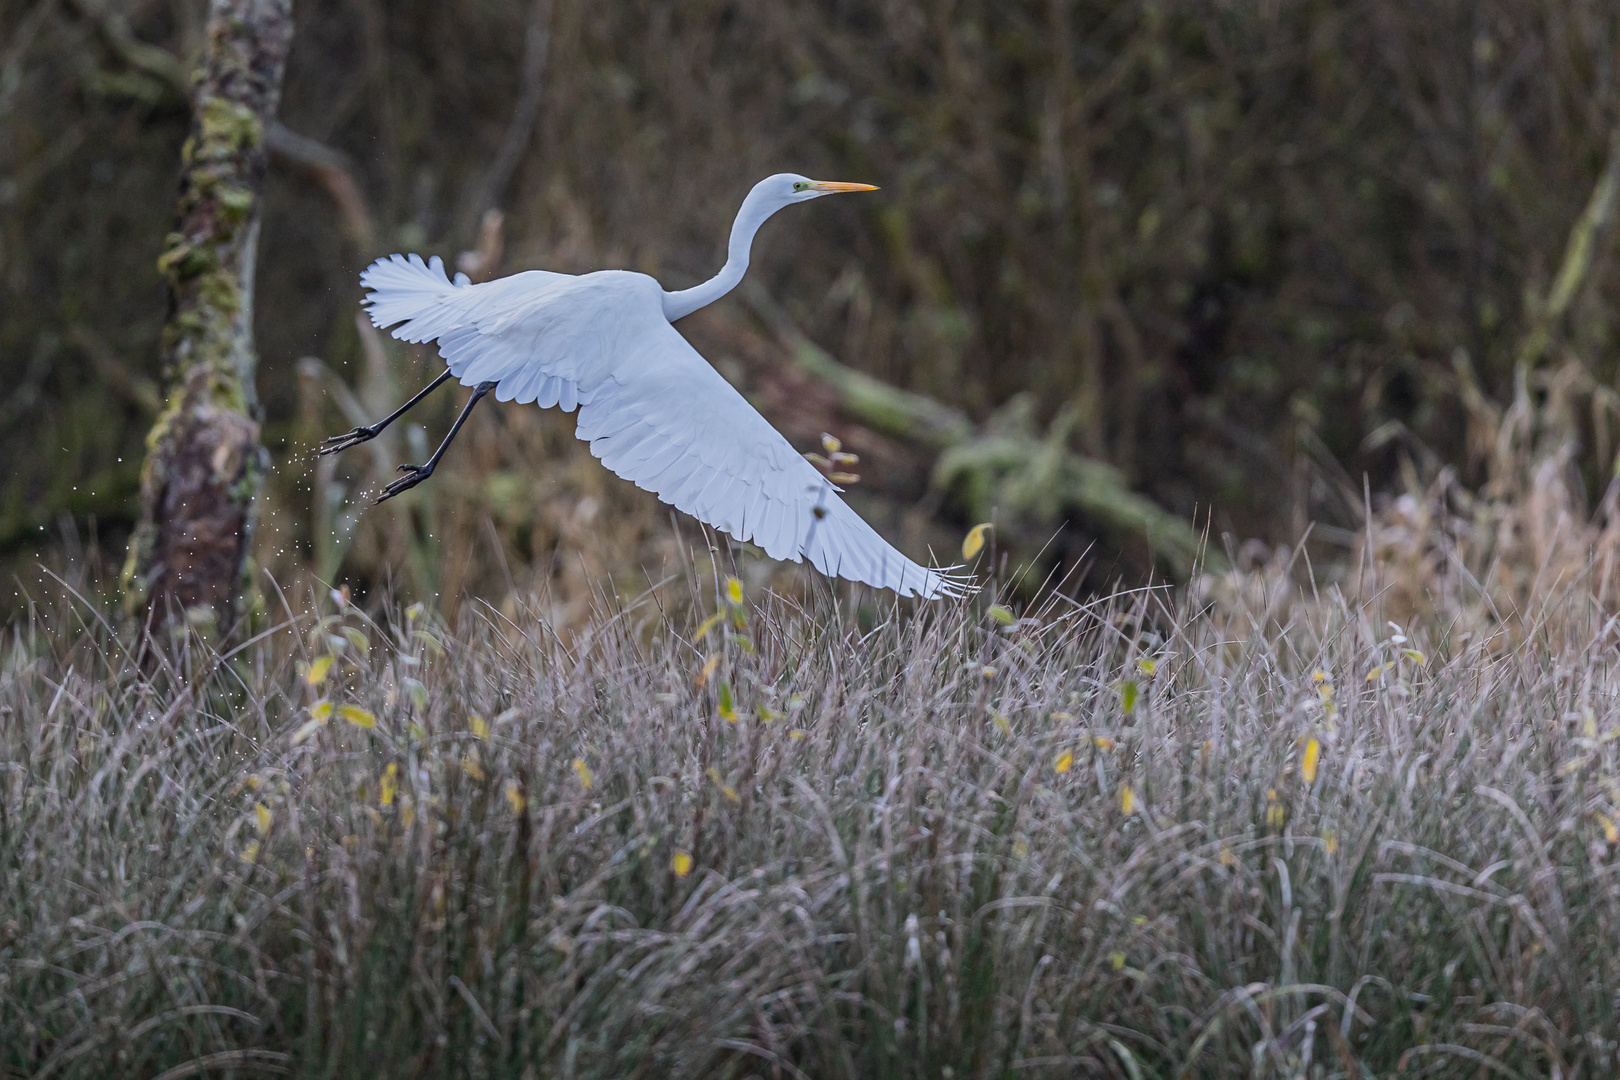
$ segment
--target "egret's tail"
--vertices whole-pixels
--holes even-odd
[[[363,301],[375,326],[385,328],[401,324],[393,333],[395,337],[412,342],[425,342],[454,327],[453,306],[443,303],[466,285],[466,279],[458,274],[454,284],[447,276],[441,259],[436,255],[426,262],[418,255],[394,255],[377,260],[361,273],[360,281],[370,294]]]

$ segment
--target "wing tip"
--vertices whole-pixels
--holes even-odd
[[[958,600],[967,599],[979,591],[982,586],[967,573],[962,572],[961,564],[956,565],[922,568],[924,579],[920,585],[909,585],[902,580],[905,589],[895,589],[901,596],[913,596],[926,600]]]
[[[374,259],[359,275],[360,284],[367,292],[360,302],[375,326],[382,329],[411,323],[425,315],[451,291],[457,288],[447,275],[442,258],[436,255],[426,260],[417,253],[396,253]],[[402,327],[393,334],[405,340],[422,341],[437,336],[438,327],[433,328],[434,332],[413,336],[409,327]]]

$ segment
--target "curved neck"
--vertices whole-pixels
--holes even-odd
[[[704,283],[689,289],[664,293],[663,307],[666,318],[672,322],[717,300],[731,291],[741,281],[749,265],[751,244],[759,227],[783,205],[759,196],[757,188],[744,201],[734,221],[729,238],[727,261],[719,273]]]

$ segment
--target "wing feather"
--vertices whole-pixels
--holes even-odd
[[[839,498],[833,485],[805,459],[679,334],[664,316],[661,288],[648,276],[613,270],[575,277],[535,270],[477,285],[450,282],[439,259],[396,256],[376,261],[361,275],[372,320],[405,341],[435,340],[452,373],[465,385],[495,382],[495,398],[579,410],[576,431],[608,469],[712,526],[758,545],[774,558],[809,561],[821,572],[929,598],[962,595],[967,588],[960,576],[916,564],[896,550]]]

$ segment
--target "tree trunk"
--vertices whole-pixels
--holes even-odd
[[[254,601],[250,550],[255,498],[268,462],[259,440],[252,319],[253,276],[266,160],[265,134],[277,108],[292,31],[291,0],[211,0],[203,67],[195,93],[192,129],[182,151],[182,176],[176,221],[158,265],[168,284],[169,312],[161,342],[166,402],[150,433],[142,477],[142,509],[123,574],[126,603],[152,627],[176,618],[223,636]]]

